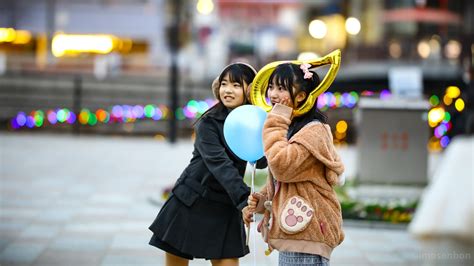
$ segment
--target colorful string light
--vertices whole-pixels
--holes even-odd
[[[123,123],[132,123],[138,120],[148,119],[152,119],[156,121],[168,119],[169,109],[166,105],[159,105],[149,104],[144,106],[140,105],[130,106],[132,105],[115,105],[106,110],[101,108],[94,112],[86,108],[81,109],[78,115],[66,108],[51,110],[47,110],[46,114],[41,110],[34,110],[28,115],[24,112],[18,112],[16,116],[10,119],[10,124],[13,129],[42,127],[46,123],[52,125],[65,124],[73,124],[77,121],[82,125],[94,126],[98,124]],[[193,119],[200,117],[210,106],[214,105],[217,101],[210,99],[203,101],[190,100],[184,107],[177,109],[175,113],[178,120]]]
[[[464,108],[464,101],[461,97],[461,90],[455,86],[450,86],[446,88],[444,95],[439,96],[437,95],[432,95],[429,99],[430,105],[433,107],[429,110],[428,117],[428,123],[433,129],[433,135],[428,144],[428,148],[433,151],[440,150],[447,147],[451,140],[449,134],[453,126],[452,127],[451,117],[453,112],[462,112]],[[454,101],[454,108],[450,107]]]
[[[144,106],[140,105],[115,105],[107,109],[98,109],[94,111],[84,108],[77,114],[66,108],[61,108],[46,111],[46,115],[42,110],[34,110],[29,116],[24,112],[20,112],[12,119],[10,124],[13,129],[42,127],[46,123],[51,125],[68,124],[74,124],[76,121],[82,125],[94,126],[98,124],[123,123],[132,123],[138,120],[148,119],[152,119],[156,121],[168,119],[169,109],[166,105],[159,105],[149,104]],[[318,101],[318,108],[322,110],[342,108],[354,108],[359,100],[359,94],[354,91],[341,93],[337,92],[326,92],[319,96]],[[199,118],[203,113],[217,102],[213,99],[207,99],[202,101],[196,100],[191,100],[183,107],[178,108],[175,112],[175,115],[178,120],[193,119]],[[381,99],[386,97],[391,94],[387,89],[381,92]],[[364,91],[362,95],[376,95],[371,91]]]
[[[165,105],[159,105],[149,104],[147,105],[115,105],[107,109],[98,109],[94,111],[84,108],[77,114],[66,108],[51,109],[44,112],[41,110],[35,110],[28,114],[24,112],[18,112],[16,116],[10,119],[11,128],[15,130],[22,128],[39,128],[47,124],[52,125],[69,124],[73,124],[77,122],[83,125],[94,126],[98,124],[125,123],[132,123],[138,120],[152,119],[153,121],[168,120],[170,109]],[[460,91],[457,87],[449,86],[442,97],[435,95],[429,96],[429,102],[432,107],[428,114],[428,123],[433,129],[433,137],[430,141],[429,147],[440,147],[444,148],[449,144],[450,140],[449,133],[452,128],[451,113],[447,111],[445,106],[449,106],[454,100],[456,109],[460,113],[464,108],[464,102],[460,95]],[[368,90],[364,90],[360,94],[354,91],[339,93],[325,92],[318,97],[317,108],[323,111],[330,109],[345,108],[353,109],[356,106],[361,96],[378,97],[383,100],[388,100],[391,96],[390,90],[383,90],[378,93]],[[212,99],[204,100],[190,100],[186,105],[175,110],[175,116],[178,120],[193,119],[199,118],[202,114],[218,101]],[[346,130],[337,130],[338,138],[342,139],[346,137]],[[340,129],[347,126],[346,121],[340,121],[339,125]]]

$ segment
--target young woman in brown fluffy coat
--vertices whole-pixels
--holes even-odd
[[[342,218],[340,204],[332,187],[342,181],[344,166],[335,149],[330,128],[326,123],[326,118],[314,105],[311,111],[300,117],[292,117],[293,110],[305,102],[309,94],[321,82],[316,73],[308,70],[309,66],[286,63],[277,66],[270,78],[267,93],[273,107],[264,125],[263,134],[264,149],[270,172],[269,181],[261,192],[249,196],[249,206],[243,209],[244,220],[247,225],[251,221],[252,213],[267,211],[262,222],[257,228],[262,231],[270,249],[277,249],[279,253],[279,265],[318,265],[328,265],[332,250],[343,241]]]

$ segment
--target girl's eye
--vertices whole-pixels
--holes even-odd
[[[234,87],[240,87],[242,86],[238,83],[234,83],[234,85],[233,83]]]
[[[226,84],[226,82],[221,82],[221,86],[225,86]]]

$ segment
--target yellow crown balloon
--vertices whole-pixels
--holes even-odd
[[[265,98],[267,93],[269,78],[277,66],[284,63],[291,63],[300,65],[304,63],[311,64],[311,67],[321,66],[330,64],[331,65],[325,77],[320,83],[308,96],[306,100],[301,107],[293,110],[293,116],[300,116],[308,112],[314,105],[318,96],[328,89],[334,80],[340,67],[341,57],[341,53],[339,49],[336,50],[321,58],[305,61],[298,60],[292,61],[278,61],[267,64],[258,72],[252,84],[250,95],[251,102],[255,105],[261,107],[268,112],[272,109],[272,106],[266,102]]]

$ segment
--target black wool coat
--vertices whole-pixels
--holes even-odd
[[[191,206],[196,199],[201,196],[213,200],[232,205],[241,211],[247,204],[247,199],[250,193],[250,189],[243,181],[247,162],[242,160],[233,153],[226,143],[223,132],[223,128],[224,122],[229,112],[226,108],[221,107],[205,115],[195,126],[196,138],[194,145],[193,156],[189,164],[175,184],[173,192],[180,200],[188,206]],[[267,165],[266,159],[262,157],[257,163],[257,168],[265,168]]]

